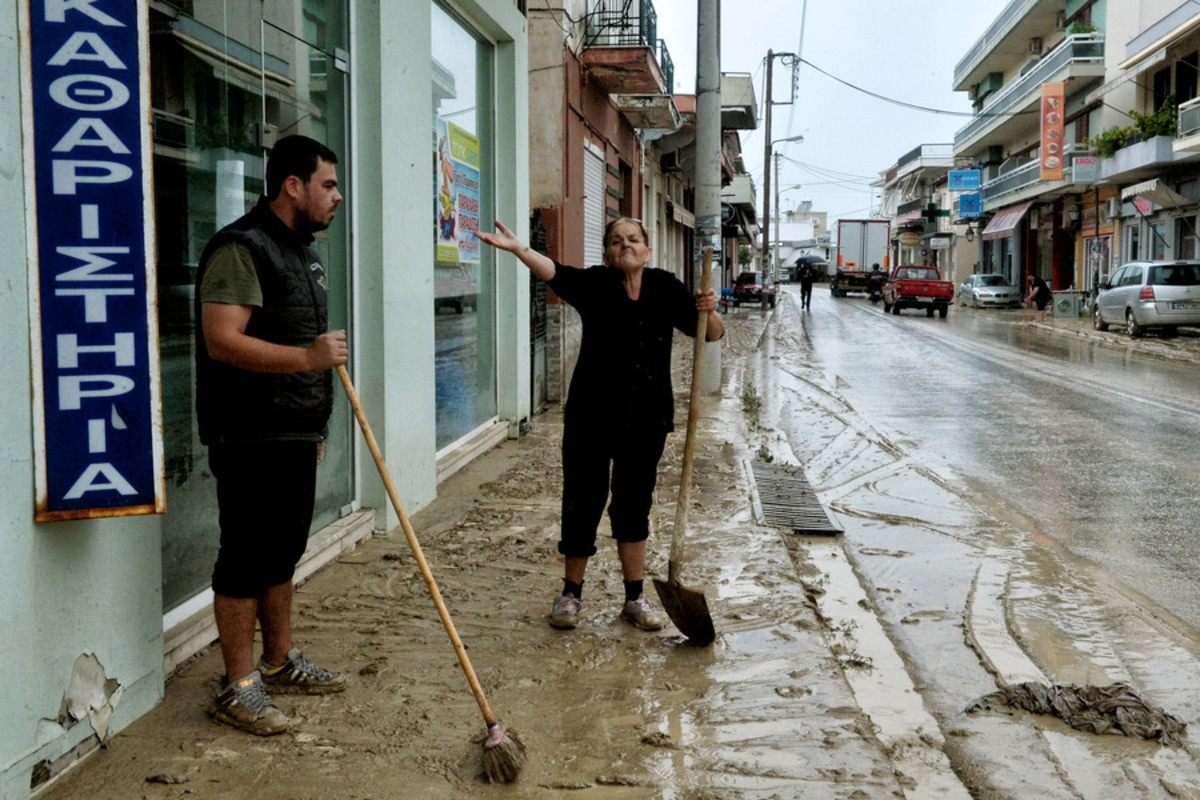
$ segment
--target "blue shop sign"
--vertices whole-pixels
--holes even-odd
[[[146,0],[31,0],[22,4],[23,90],[22,106],[25,147],[30,290],[36,503],[37,521],[159,513],[165,510],[151,205],[148,76],[148,24]]]
[[[958,198],[958,215],[960,219],[976,219],[982,216],[982,195],[976,193],[972,194],[961,194]]]
[[[982,187],[981,176],[981,170],[977,169],[948,170],[948,187],[950,191],[974,191],[978,190]]]

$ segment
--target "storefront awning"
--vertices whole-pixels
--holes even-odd
[[[989,241],[1013,236],[1015,229],[1031,206],[1033,201],[1027,201],[1003,209],[992,218],[981,234],[984,241]]]
[[[1152,179],[1122,189],[1121,198],[1123,202],[1135,197],[1141,197],[1167,209],[1196,204],[1195,202],[1164,184],[1160,183],[1159,179]]]

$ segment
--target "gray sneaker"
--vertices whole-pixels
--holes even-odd
[[[280,666],[271,666],[260,660],[259,667],[263,682],[274,691],[281,693],[320,695],[344,691],[346,687],[346,679],[339,673],[334,673],[316,666],[297,649],[293,648],[288,654],[284,664]]]
[[[636,600],[627,601],[624,605],[620,615],[623,620],[640,629],[648,631],[656,631],[662,628],[662,619],[653,611],[644,595],[640,595]]]
[[[269,736],[285,732],[290,727],[290,720],[273,703],[263,683],[261,674],[256,670],[249,675],[229,685],[216,696],[210,715],[216,722],[232,726],[256,735]]]
[[[578,623],[578,616],[581,605],[581,600],[572,594],[563,594],[555,597],[549,620],[551,626],[557,629],[574,629]]]

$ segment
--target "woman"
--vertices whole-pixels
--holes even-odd
[[[597,529],[611,488],[610,519],[625,586],[624,620],[643,630],[659,630],[663,622],[645,598],[643,587],[645,552],[657,467],[675,416],[669,366],[674,329],[695,336],[698,310],[708,312],[706,339],[714,342],[725,333],[714,290],[693,294],[672,273],[648,267],[652,255],[642,223],[623,216],[607,225],[604,238],[604,265],[583,269],[560,265],[519,241],[506,226],[496,221],[497,233],[479,232],[480,241],[515,254],[529,269],[579,312],[583,327],[580,355],[571,380],[564,418],[562,519],[559,552],[566,558],[563,591],[554,600],[549,624],[567,630],[577,626],[587,562],[594,554]]]
[[[1027,285],[1026,308],[1031,309],[1036,305],[1038,310],[1037,321],[1043,321],[1046,313],[1046,309],[1052,298],[1052,292],[1047,284],[1040,276],[1030,273],[1026,279]]]

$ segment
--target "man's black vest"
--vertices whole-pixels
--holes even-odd
[[[195,306],[197,385],[197,414],[201,441],[207,445],[220,441],[283,440],[323,441],[332,406],[332,371],[273,374],[246,371],[212,360],[205,346],[200,295],[197,290]],[[195,284],[200,287],[211,255],[223,244],[235,242],[250,248],[263,296],[263,305],[253,309],[245,333],[276,344],[309,347],[328,327],[325,271],[311,245],[312,237],[299,235],[282,222],[270,209],[265,198],[261,198],[253,210],[217,233],[204,249]]]

